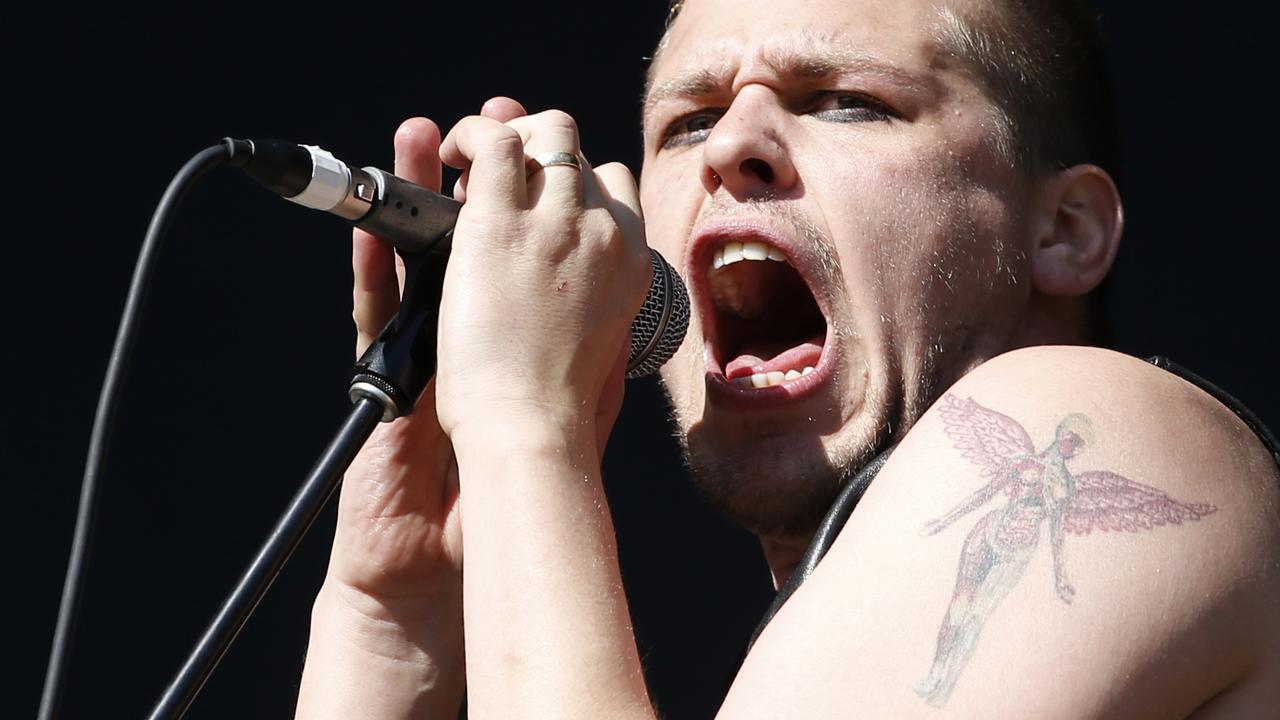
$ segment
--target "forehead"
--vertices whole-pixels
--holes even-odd
[[[687,0],[654,62],[649,80],[649,94],[700,74],[707,77],[729,75],[743,66],[757,64],[777,70],[821,72],[823,63],[846,65],[864,64],[899,68],[906,72],[922,72],[940,59],[935,40],[941,0]]]

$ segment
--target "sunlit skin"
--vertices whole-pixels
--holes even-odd
[[[690,252],[706,227],[766,227],[789,241],[789,259],[807,275],[829,324],[820,386],[789,402],[762,408],[731,406],[712,395],[702,315],[695,312],[688,339],[662,374],[703,493],[733,518],[762,535],[778,555],[803,545],[816,518],[829,503],[843,474],[910,427],[940,390],[989,357],[1022,343],[1031,330],[1032,291],[1028,275],[1026,212],[1034,188],[1024,172],[1000,157],[992,105],[960,62],[940,51],[933,39],[939,6],[933,2],[821,1],[789,4],[784,14],[769,0],[691,0],[680,15],[655,63],[644,121],[645,161],[641,185],[648,240],[689,277],[696,306],[707,295],[704,261]]]
[[[1107,350],[1062,347],[1008,350],[1081,341],[1084,300],[1110,269],[1124,221],[1116,188],[1104,171],[1087,163],[1032,172],[1009,161],[1010,136],[971,68],[936,42],[938,22],[963,6],[924,0],[690,0],[655,59],[645,111],[645,164],[640,191],[620,164],[532,168],[527,159],[579,148],[578,127],[565,112],[528,113],[517,101],[496,97],[445,135],[423,117],[405,122],[396,138],[396,174],[438,189],[441,161],[464,172],[456,197],[465,199],[441,306],[440,372],[418,411],[379,430],[344,479],[333,556],[316,604],[298,717],[453,717],[465,692],[470,717],[653,717],[598,461],[621,402],[627,331],[649,280],[646,239],[686,276],[695,306],[690,336],[663,374],[700,487],[718,508],[759,535],[776,582],[787,577],[844,477],[880,448],[902,441],[823,561],[760,636],[723,700],[721,717],[1222,717],[1191,712],[1211,697],[1220,709],[1275,707],[1272,676],[1252,672],[1271,653],[1275,498],[1273,463],[1229,412],[1173,376]],[[1068,590],[1060,551],[1054,557],[1055,598],[1041,581],[997,618],[946,709],[928,708],[913,688],[936,655],[950,668],[970,664],[950,634],[948,597],[983,583],[955,567],[958,542],[918,538],[919,525],[955,506],[946,485],[974,474],[934,398],[945,392],[987,398],[1052,443],[1040,454],[1030,441],[1011,444],[1021,460],[1049,457],[1056,472],[1014,465],[1047,509],[1090,495],[1070,457],[1155,480],[1146,497],[1189,497],[1223,512],[1160,545],[1132,542],[1130,555],[1098,553],[1071,568],[1082,599],[1061,613]],[[398,304],[395,262],[388,247],[357,234],[353,256],[357,324],[366,343]],[[1097,443],[1073,424],[1051,437],[1052,423],[1086,412],[1123,440]],[[763,388],[754,376],[795,360],[813,370]],[[755,246],[715,276],[716,303],[707,271],[734,241]],[[758,314],[737,301],[765,302],[771,277],[786,285],[786,300]],[[1027,529],[1054,524],[1035,514]]]

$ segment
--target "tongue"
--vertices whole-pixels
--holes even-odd
[[[820,357],[824,339],[821,335],[795,346],[776,352],[777,348],[746,346],[740,355],[728,363],[725,368],[726,379],[732,380],[758,373],[765,373],[773,371],[785,372],[793,369],[799,371],[806,367],[816,366]]]

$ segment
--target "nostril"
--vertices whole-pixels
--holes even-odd
[[[711,167],[705,167],[702,174],[702,182],[703,186],[708,193],[714,193],[722,186],[723,180],[719,174]]]
[[[748,158],[741,163],[740,168],[745,175],[754,175],[760,180],[765,183],[772,183],[774,178],[774,173],[770,165],[764,160],[757,158]]]

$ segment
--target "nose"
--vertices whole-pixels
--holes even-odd
[[[703,145],[703,185],[710,194],[722,187],[736,199],[742,200],[769,195],[783,195],[795,185],[798,177],[788,149],[780,134],[785,124],[785,113],[772,90],[761,86],[750,86],[740,90],[725,113],[716,123]]]

